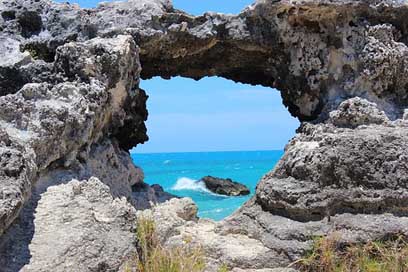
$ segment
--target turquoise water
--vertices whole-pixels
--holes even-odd
[[[132,158],[136,165],[140,166],[144,170],[145,176],[145,181],[149,184],[160,184],[167,191],[181,197],[191,197],[199,207],[199,217],[220,220],[230,215],[253,195],[257,184],[261,177],[273,168],[283,154],[283,151],[241,151],[239,152],[212,152],[178,153],[132,154]],[[207,175],[224,178],[229,178],[247,185],[251,191],[251,195],[243,197],[227,197],[218,195],[208,192],[203,184],[196,181]]]

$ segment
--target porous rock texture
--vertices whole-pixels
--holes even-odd
[[[0,261],[3,271],[105,271],[115,271],[136,255],[134,229],[135,231],[136,209],[124,198],[113,198],[109,187],[93,176],[88,180],[72,180],[65,184],[52,185],[43,190],[45,191],[32,197],[32,202],[36,201],[35,214],[32,214],[34,207],[23,208],[21,220],[16,227],[11,227],[8,233],[3,236],[3,246],[7,247],[6,251],[1,251],[2,257]]]
[[[48,238],[43,222],[56,222],[52,214],[58,214],[66,208],[52,204],[55,196],[74,209],[77,202],[83,208],[124,199],[136,209],[149,207],[161,198],[148,188],[141,193],[143,174],[132,162],[127,150],[147,140],[145,122],[147,116],[145,92],[138,87],[139,78],[183,76],[197,79],[207,76],[218,76],[244,83],[259,84],[279,90],[289,112],[303,122],[296,135],[286,147],[284,156],[272,171],[262,178],[252,199],[233,215],[219,223],[195,219],[192,203],[176,199],[146,212],[155,217],[159,226],[171,226],[162,232],[168,246],[181,243],[184,234],[192,237],[192,243],[202,244],[208,254],[208,271],[214,271],[223,263],[238,271],[274,271],[297,260],[309,249],[315,236],[337,233],[341,241],[355,242],[386,238],[402,233],[408,235],[407,139],[408,135],[408,70],[408,4],[403,0],[259,0],[236,16],[208,12],[200,16],[192,16],[174,8],[170,0],[137,0],[102,4],[94,9],[82,9],[76,5],[54,3],[49,0],[5,0],[0,2],[0,193],[0,262],[4,271],[39,271],[37,263],[56,271],[62,271],[71,260],[80,271],[115,271],[124,266],[116,254],[95,250],[98,244],[118,244],[117,253],[132,253],[132,239],[123,240],[120,236],[129,237],[130,224],[105,224],[116,235],[71,241],[73,246],[56,250],[57,257],[43,256],[44,248],[38,242]],[[79,180],[97,187],[109,188],[109,194],[103,193],[100,200],[91,203],[66,199]],[[119,210],[128,210],[131,219],[135,211],[123,203],[106,205],[108,216],[124,218]],[[66,230],[61,223],[58,234],[68,232],[73,223],[81,230],[90,224],[86,218],[79,217],[79,221],[69,220]],[[83,256],[82,245],[94,252],[101,267],[90,266]],[[173,215],[177,205],[186,206],[190,212]],[[95,233],[105,233],[98,228],[103,225],[95,225]],[[53,241],[43,241],[51,249]]]

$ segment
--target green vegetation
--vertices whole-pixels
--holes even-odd
[[[229,270],[227,265],[225,264],[224,264],[219,268],[218,272],[228,272],[231,270]]]
[[[293,267],[305,272],[408,272],[408,240],[403,236],[399,236],[383,241],[370,242],[363,244],[345,244],[340,242],[336,235],[332,235],[327,237],[317,237],[314,241],[313,247],[306,257],[292,264]],[[199,247],[192,247],[191,242],[192,238],[188,237],[184,238],[184,246],[168,249],[165,248],[161,245],[156,232],[156,226],[153,220],[146,218],[139,218],[137,227],[138,253],[135,264],[132,266],[139,272],[202,272],[205,268],[205,258],[203,250]],[[217,272],[228,272],[229,270],[227,265],[222,265]],[[126,271],[133,271],[129,269]]]
[[[301,271],[310,272],[400,272],[404,272],[408,271],[408,240],[402,236],[384,241],[369,242],[365,244],[355,244],[341,245],[338,241],[335,236],[321,238],[316,238],[314,244],[313,248],[305,258],[298,261],[292,265]]]
[[[205,265],[203,249],[196,247],[192,247],[187,244],[184,246],[171,249],[165,249],[160,243],[156,231],[156,227],[153,220],[146,218],[139,218],[137,225],[137,237],[139,249],[139,256],[137,259],[137,271],[142,272],[199,272],[204,271]]]

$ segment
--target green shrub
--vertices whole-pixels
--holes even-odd
[[[306,257],[292,264],[301,271],[308,272],[404,272],[408,271],[408,243],[406,237],[400,236],[384,241],[369,242],[365,244],[353,244],[341,245],[334,235],[329,237],[322,237],[315,239],[314,244],[312,249]]]

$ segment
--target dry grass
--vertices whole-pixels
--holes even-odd
[[[357,244],[341,245],[334,235],[330,237],[320,238],[315,239],[314,247],[307,257],[292,264],[301,271],[308,272],[408,272],[408,241],[405,237],[401,236],[383,242],[379,241],[362,244]]]
[[[156,231],[156,227],[153,220],[146,218],[139,218],[137,228],[137,236],[139,251],[139,255],[136,266],[138,272],[199,272],[204,271],[205,266],[203,250],[200,248],[187,246],[170,249],[165,249],[160,243]]]

